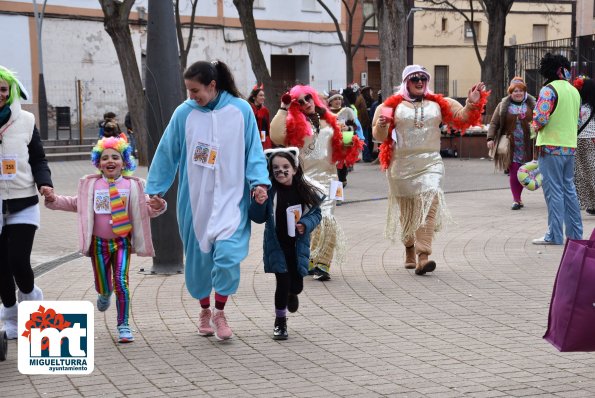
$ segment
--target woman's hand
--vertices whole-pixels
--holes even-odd
[[[165,200],[159,196],[155,195],[150,198],[149,202],[148,202],[150,207],[157,211],[159,211],[163,210],[166,204]]]
[[[380,115],[378,119],[378,125],[383,128],[389,125],[392,119],[393,118],[389,118],[383,115]]]
[[[297,223],[296,225],[296,229],[299,234],[302,235],[305,233],[305,226],[301,223]]]
[[[483,82],[479,82],[470,89],[467,98],[470,103],[478,103],[481,97],[481,92],[485,91],[485,85]]]
[[[281,98],[281,103],[280,108],[284,110],[287,110],[291,102],[291,97],[289,93],[285,93]]]
[[[487,142],[487,146],[488,150],[492,150],[494,148],[495,144],[493,140],[491,140]]]

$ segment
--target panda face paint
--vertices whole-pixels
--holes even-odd
[[[271,162],[272,172],[275,179],[278,183],[287,186],[291,186],[292,184],[293,177],[296,173],[296,171],[292,165],[289,160],[281,156],[275,156]]]

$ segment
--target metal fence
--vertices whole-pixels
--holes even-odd
[[[543,77],[538,72],[540,60],[547,52],[565,55],[573,65],[572,75],[584,74],[594,78],[595,70],[595,35],[587,35],[570,38],[524,44],[506,47],[506,55],[504,72],[506,81],[510,81],[515,76],[520,76],[524,78],[528,88],[528,92],[534,95],[538,93],[544,81]]]
[[[124,118],[128,108],[126,98],[124,85],[122,81],[73,80],[69,81],[59,80],[50,80],[45,82],[48,105],[48,119],[49,137],[53,139],[56,134],[56,108],[69,107],[71,124],[77,132],[82,124],[86,136],[91,136],[97,133],[99,121],[103,119],[103,114],[110,111],[116,113],[121,125],[124,125]]]

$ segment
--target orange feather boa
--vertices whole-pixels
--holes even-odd
[[[353,165],[357,160],[360,152],[363,148],[363,142],[354,134],[352,145],[344,146],[342,133],[337,121],[336,116],[327,110],[322,117],[333,130],[332,143],[331,142],[332,154],[332,161],[338,168],[349,167]],[[297,103],[292,103],[288,110],[289,116],[286,123],[286,135],[285,144],[288,146],[296,146],[299,148],[303,148],[306,135],[311,135],[311,128],[305,117],[301,112]]]
[[[442,94],[425,94],[424,100],[432,101],[438,103],[441,111],[442,118],[442,122],[452,129],[459,131],[464,134],[467,129],[472,126],[481,124],[481,116],[488,99],[490,91],[481,91],[478,103],[474,105],[467,120],[463,120],[459,118],[455,118],[450,109],[450,105]],[[379,161],[382,170],[387,170],[390,165],[392,158],[394,142],[390,134],[380,146]],[[392,109],[391,115],[393,114],[398,105],[403,101],[403,97],[397,94],[390,97],[383,103],[383,107],[388,107]],[[388,131],[392,131],[395,127],[393,118]]]

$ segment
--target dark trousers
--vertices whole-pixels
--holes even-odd
[[[373,140],[372,133],[371,129],[364,129],[364,133],[365,143],[362,153],[362,160],[365,162],[369,162],[373,161],[373,147],[374,145]]]
[[[343,183],[347,183],[348,168],[349,167],[345,166],[344,167],[340,169],[338,167],[337,170],[338,180]]]
[[[16,302],[15,290],[17,286],[23,293],[28,293],[32,291],[34,287],[34,274],[31,265],[30,258],[35,234],[37,227],[29,224],[4,225],[0,237],[0,297],[5,307],[12,307]]]
[[[284,273],[275,273],[276,280],[275,303],[275,308],[280,310],[287,308],[288,299],[288,295],[291,294],[297,295],[301,293],[303,289],[303,278],[297,270],[297,257],[294,248],[292,253],[287,253],[288,250],[284,249],[288,272]]]

